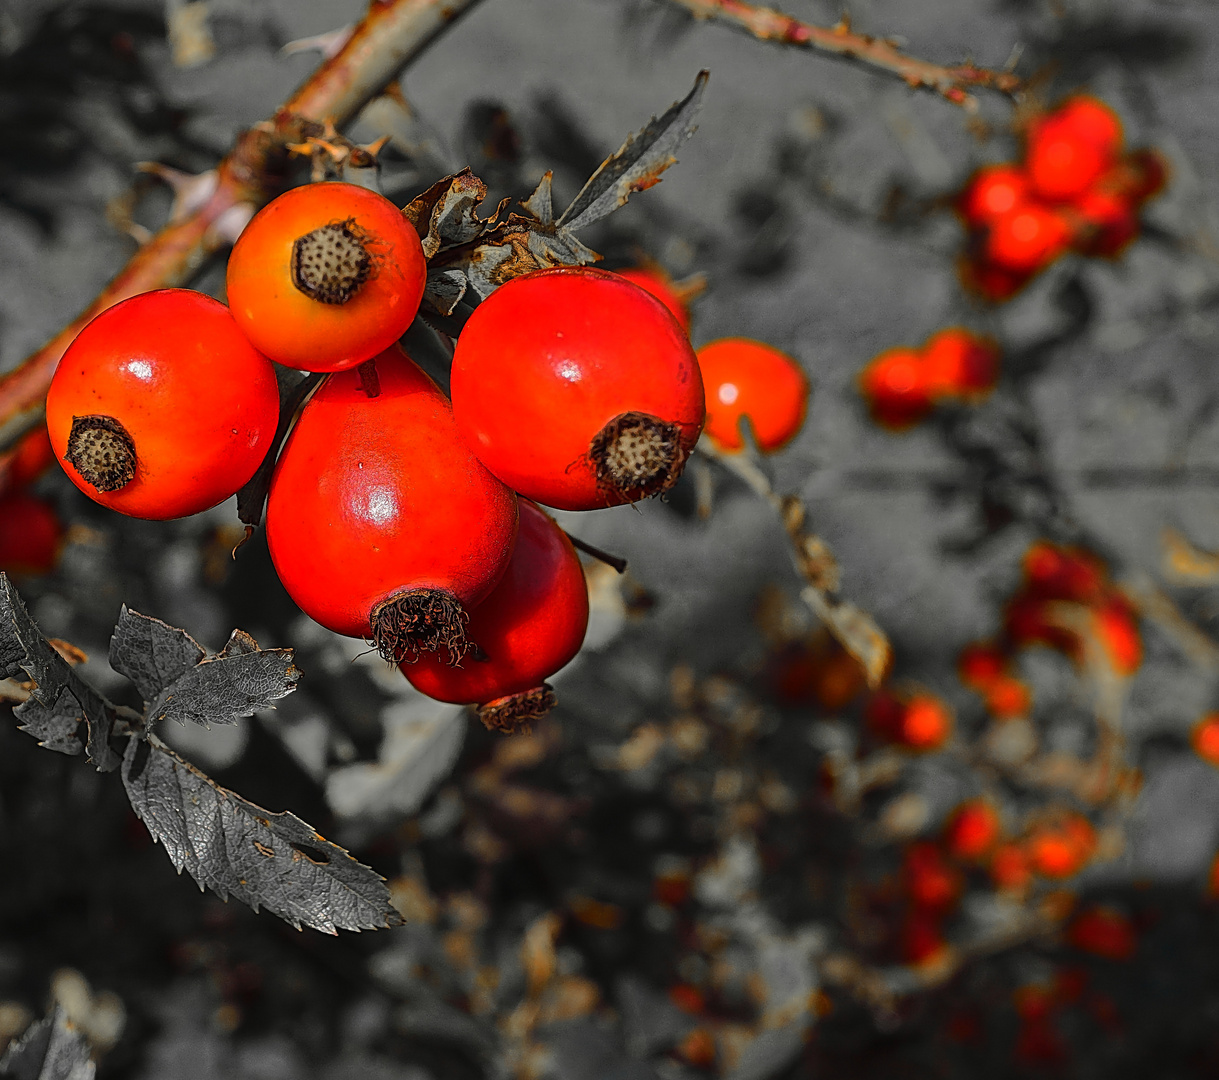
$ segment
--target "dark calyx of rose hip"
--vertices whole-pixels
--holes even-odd
[[[420,588],[401,592],[378,605],[371,614],[372,641],[381,657],[390,663],[414,663],[421,653],[447,649],[449,664],[458,665],[471,647],[465,631],[469,616],[459,600],[444,590]]]
[[[557,700],[553,688],[544,682],[541,686],[493,700],[477,707],[477,714],[487,729],[508,734],[529,730],[530,724],[545,717],[555,705]]]
[[[74,417],[67,443],[65,459],[86,482],[102,493],[119,490],[134,478],[137,465],[136,447],[132,437],[118,420],[106,415]]]
[[[599,431],[590,444],[589,457],[595,470],[598,488],[611,499],[633,501],[667,492],[680,477],[688,452],[680,440],[680,426],[641,412],[626,412],[615,417]]]
[[[347,221],[322,226],[298,238],[293,245],[291,268],[293,283],[301,292],[313,299],[326,304],[341,305],[351,300],[371,274],[373,262],[362,239],[354,227],[354,218]]]

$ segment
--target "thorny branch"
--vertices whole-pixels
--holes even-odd
[[[86,310],[45,345],[0,379],[0,491],[6,486],[12,445],[43,418],[46,392],[60,358],[81,328],[100,312],[129,297],[153,289],[186,284],[211,254],[229,244],[250,216],[278,192],[290,144],[303,142],[311,125],[347,123],[397,76],[432,40],[478,0],[371,0],[368,12],[349,37],[277,111],[273,117],[240,134],[231,152],[218,164],[209,193],[193,208],[175,217],[139,249]]]
[[[927,87],[953,103],[971,110],[977,105],[968,88],[986,88],[1012,95],[1022,87],[1022,80],[1012,72],[980,68],[971,63],[945,66],[907,55],[891,40],[852,32],[848,17],[829,28],[809,24],[772,8],[755,5],[742,0],[670,0],[700,20],[717,20],[762,40],[809,49],[861,63],[900,78],[913,88]]]

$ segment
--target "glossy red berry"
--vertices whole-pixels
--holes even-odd
[[[1094,828],[1088,819],[1077,813],[1069,812],[1056,821],[1044,823],[1034,828],[1025,843],[1032,872],[1048,878],[1066,878],[1078,873],[1092,858],[1098,846],[1098,839]]]
[[[377,355],[398,339],[412,322],[421,300],[427,268],[418,233],[394,204],[374,191],[341,182],[323,182],[292,189],[268,204],[251,220],[238,239],[229,258],[226,281],[228,300],[239,326],[253,344],[273,360],[294,368],[318,372],[344,370]]]
[[[506,568],[518,526],[516,496],[488,472],[460,439],[447,397],[396,345],[375,359],[380,395],[368,397],[355,370],[333,374],[306,405],[281,454],[273,476],[267,509],[267,537],[273,565],[289,594],[308,616],[337,633],[372,639],[385,659],[396,663],[444,647],[453,661],[465,654],[467,612],[487,596]]]
[[[582,565],[568,537],[551,517],[528,500],[521,500],[519,533],[507,569],[493,591],[471,612],[467,632],[473,647],[460,666],[449,666],[433,655],[421,656],[417,662],[400,668],[413,686],[436,700],[479,705],[479,716],[489,728],[510,732],[544,715],[554,703],[554,693],[544,681],[571,660],[582,645],[590,610]]]
[[[685,333],[658,299],[616,274],[590,268],[543,270],[509,280],[476,309],[458,338],[452,368],[453,408],[461,433],[492,473],[518,492],[549,506],[586,511],[666,492],[676,482],[705,421],[703,389],[697,361]]]
[[[1112,110],[1094,98],[1082,96],[1067,101],[1052,113],[1036,121],[1028,130],[1025,163],[1032,187],[1039,196],[1052,200],[1066,200],[1079,196],[1099,179],[1120,153],[1122,140],[1121,122]]]
[[[1213,712],[1202,717],[1194,726],[1191,733],[1191,743],[1198,756],[1213,766],[1219,767],[1219,713]]]
[[[1001,838],[1002,826],[998,812],[992,803],[982,797],[961,803],[950,816],[945,826],[944,835],[945,847],[952,856],[965,861],[976,861],[985,858],[992,850]]]
[[[924,345],[922,358],[925,378],[933,395],[958,398],[975,401],[987,395],[993,388],[998,377],[999,349],[993,340],[976,334],[963,327],[948,327],[934,334]]]
[[[740,427],[742,418],[748,418],[758,449],[766,453],[779,450],[794,438],[804,424],[809,394],[808,380],[798,361],[765,343],[744,338],[725,338],[704,345],[697,353],[706,396],[707,418],[705,429],[707,436],[720,448],[733,451],[745,448]]]
[[[975,228],[988,224],[1000,216],[1010,212],[1029,200],[1029,185],[1027,176],[1022,168],[1008,164],[983,166],[975,172],[958,198],[956,206],[959,214],[967,226]]]
[[[867,717],[871,730],[880,740],[905,747],[916,752],[928,752],[940,749],[950,737],[953,727],[953,717],[947,706],[938,698],[923,691],[900,695],[883,689],[873,697],[868,706]]]
[[[1094,612],[1095,633],[1115,671],[1122,676],[1132,676],[1142,664],[1143,646],[1136,613],[1133,607],[1123,596],[1115,594],[1106,599]]]
[[[1022,205],[994,220],[983,242],[983,253],[986,261],[1015,273],[1033,273],[1045,267],[1065,251],[1070,240],[1070,229],[1063,216],[1050,207],[1030,202]]]
[[[874,420],[883,427],[898,431],[914,426],[930,413],[933,403],[932,395],[920,354],[910,348],[894,348],[878,354],[859,375],[860,390],[867,402]]]
[[[976,690],[983,691],[996,680],[1004,675],[1009,667],[1009,661],[1004,651],[996,645],[983,642],[975,642],[965,647],[958,656],[957,667],[959,677],[964,684]]]
[[[245,339],[225,306],[207,295],[183,289],[167,289],[138,295],[102,312],[80,332],[60,362],[46,397],[47,424],[54,452],[75,485],[100,504],[137,518],[166,519],[198,513],[230,497],[250,479],[271,446],[278,422],[279,396],[272,364]]]

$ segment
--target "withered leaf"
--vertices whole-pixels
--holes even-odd
[[[805,601],[841,645],[863,666],[869,687],[874,689],[880,685],[892,665],[892,647],[887,637],[870,615],[850,602],[832,600],[819,590],[808,585],[801,593]]]
[[[0,1080],[91,1080],[95,1075],[95,1066],[91,1059],[91,1049],[87,1040],[67,1019],[60,1007],[56,1006],[48,1016],[30,1026],[22,1036],[11,1044],[0,1059]]]
[[[552,189],[553,172],[548,170],[543,176],[536,188],[529,198],[523,201],[521,205],[526,211],[543,224],[549,225],[554,223]]]
[[[41,741],[56,742],[65,732],[72,706],[64,696],[66,690],[77,704],[76,715],[87,721],[86,752],[89,760],[101,771],[110,771],[117,766],[119,758],[109,746],[114,716],[113,707],[80,678],[40,632],[7,575],[0,573],[0,678],[11,678],[23,672],[35,683],[29,701],[43,707],[41,712],[36,707],[23,715],[35,725],[32,733]],[[50,748],[68,752],[57,745]]]
[[[206,727],[213,723],[228,724],[269,706],[295,689],[301,673],[294,665],[293,649],[259,649],[256,641],[244,631],[234,630],[224,649],[216,656],[203,659],[185,670],[153,697],[148,708],[147,720],[150,725],[161,720],[191,721]]]
[[[443,247],[465,244],[475,239],[484,231],[488,223],[477,216],[477,208],[487,196],[486,184],[467,167],[458,173],[438,181],[404,208],[403,213],[419,233],[425,256],[429,261]]]
[[[424,299],[430,308],[440,315],[451,315],[467,291],[468,283],[465,273],[458,269],[429,269],[425,280]]]
[[[359,930],[387,928],[401,924],[401,917],[391,905],[385,880],[291,813],[270,813],[220,786],[155,739],[132,739],[123,758],[122,777],[131,805],[156,840],[162,843],[179,874],[185,868],[202,888],[210,888],[224,898],[234,897],[256,910],[264,908],[299,928],[304,925],[333,935],[339,929]]]
[[[111,667],[134,683],[145,703],[153,701],[163,689],[205,658],[206,652],[189,634],[160,620],[134,611],[123,605],[110,642],[109,659]]]
[[[83,716],[83,711],[70,689],[65,686],[52,706],[47,706],[32,696],[13,710],[14,716],[21,721],[19,730],[37,739],[42,747],[71,756],[81,755],[85,748],[78,735],[79,724]]]
[[[52,647],[34,623],[16,589],[6,574],[0,571],[0,678],[12,678],[24,672],[36,685],[32,692],[35,697],[45,705],[53,705],[62,689],[67,685],[71,672],[70,666]]]
[[[658,182],[661,173],[676,162],[678,149],[696,130],[693,120],[698,111],[709,74],[705,70],[700,72],[690,93],[637,133],[629,137],[618,151],[603,163],[560,217],[557,224],[572,230],[578,230],[605,217],[624,204],[634,192],[644,190]]]

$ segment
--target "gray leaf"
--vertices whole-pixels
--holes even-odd
[[[118,756],[108,747],[113,725],[113,707],[74,673],[70,665],[50,644],[36,626],[7,575],[0,571],[0,665],[0,678],[11,678],[23,672],[35,683],[30,699],[58,718],[54,723],[62,734],[65,715],[71,710],[64,698],[65,690],[74,697],[88,725],[86,752],[88,759],[101,771],[109,771],[118,766]]]
[[[301,672],[293,665],[294,654],[292,649],[260,650],[252,637],[236,629],[222,652],[193,666],[160,692],[148,709],[148,724],[163,720],[190,721],[206,727],[213,723],[228,724],[268,706],[295,690]]]
[[[134,683],[145,703],[155,700],[160,692],[187,671],[204,659],[206,652],[189,634],[158,619],[130,610],[124,604],[110,642],[109,659],[111,667]]]
[[[0,1080],[92,1080],[95,1074],[95,1066],[90,1058],[91,1050],[86,1038],[69,1023],[60,1008],[56,1007],[50,1015],[30,1026],[21,1038],[11,1044],[0,1060]]]
[[[644,190],[658,182],[660,174],[675,162],[678,149],[696,130],[693,120],[701,104],[702,95],[709,77],[708,72],[702,70],[689,94],[635,135],[630,136],[616,154],[607,159],[588,181],[557,222],[576,231],[605,217],[624,204],[634,192]]]
[[[0,678],[12,678],[24,673],[37,684],[31,693],[44,704],[51,707],[68,681],[70,667],[45,639],[31,618],[16,589],[6,574],[0,572],[0,671]]]
[[[80,755],[84,750],[84,745],[78,735],[78,728],[84,713],[72,692],[65,688],[52,706],[48,707],[32,697],[13,710],[14,716],[21,721],[19,729],[37,739],[42,747],[71,756]]]
[[[132,739],[124,756],[122,778],[131,804],[154,838],[163,844],[177,871],[187,870],[201,888],[210,888],[226,900],[232,895],[256,910],[264,907],[299,929],[302,924],[333,935],[340,929],[358,930],[387,928],[401,924],[401,917],[390,904],[385,880],[291,813],[273,814],[224,789],[159,742]]]

